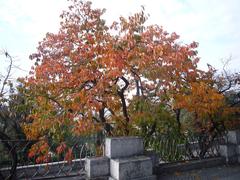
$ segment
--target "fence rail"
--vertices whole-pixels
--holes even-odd
[[[207,140],[200,136],[194,135],[181,135],[177,136],[165,135],[159,135],[159,136],[152,138],[148,139],[148,143],[150,148],[154,150],[159,155],[160,159],[160,163],[172,162],[181,161],[185,161],[197,159],[204,159],[212,157],[216,157],[220,156],[220,154],[219,150],[220,144],[223,144],[226,140],[224,136],[218,136],[211,140]]]
[[[56,177],[60,177],[78,175],[80,179],[80,177],[85,177],[84,166],[84,162],[83,158],[96,155],[96,146],[97,136],[91,136],[87,137],[74,137],[69,140],[68,141],[66,148],[71,150],[71,159],[65,159],[66,155],[69,151],[62,149],[62,153],[57,152],[57,145],[51,142],[50,150],[48,153],[48,157],[47,162],[43,163],[43,161],[38,161],[39,157],[39,153],[33,156],[29,156],[30,149],[38,142],[37,140],[33,141],[23,140],[16,140],[4,139],[0,138],[0,179],[18,179],[40,179]]]

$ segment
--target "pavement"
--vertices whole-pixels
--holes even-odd
[[[158,180],[201,180],[240,180],[240,165],[225,165],[216,167],[209,168],[205,168],[183,172],[179,172],[177,171],[171,174],[163,174],[158,177]]]

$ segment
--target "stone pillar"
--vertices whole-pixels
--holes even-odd
[[[234,144],[223,144],[225,145],[220,145],[220,155],[225,158],[227,164],[237,163],[236,162],[238,161],[236,149],[236,145]]]
[[[142,155],[144,152],[143,139],[138,137],[114,137],[110,138],[106,138],[105,143],[105,155],[110,158],[114,158],[129,157],[138,155]]]
[[[240,145],[238,145],[237,148],[237,153],[238,159],[238,163],[240,163]]]
[[[142,154],[144,154],[143,139],[138,137],[115,137],[111,138],[106,138],[105,143],[105,157],[99,158],[90,158],[86,160],[86,166],[85,168],[87,172],[88,179],[97,179],[104,178],[110,180],[155,180],[156,176],[152,174],[153,170],[153,164],[151,158]]]
[[[238,130],[231,130],[233,131],[228,131],[227,136],[227,138],[228,142],[233,144],[240,145],[240,131]]]
[[[228,131],[226,139],[227,139],[227,143],[222,145],[220,145],[220,152],[221,156],[223,156],[226,160],[226,162],[227,164],[238,163],[236,162],[240,163],[240,131],[238,130],[234,130],[236,131]]]
[[[104,157],[94,157],[92,158],[86,158],[85,165],[85,170],[87,173],[87,175],[88,179],[92,179],[105,180],[105,179],[107,180],[110,172],[109,159],[110,158]]]

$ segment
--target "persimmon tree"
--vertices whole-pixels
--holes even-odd
[[[156,25],[146,26],[144,24],[147,18],[143,11],[127,18],[121,17],[119,22],[114,22],[109,28],[101,17],[105,10],[91,9],[91,2],[74,1],[67,12],[62,13],[61,27],[58,34],[52,34],[48,33],[46,37],[39,45],[38,52],[30,56],[37,62],[30,75],[25,82],[26,87],[30,89],[32,94],[36,99],[37,107],[33,115],[34,118],[32,131],[39,131],[43,133],[46,129],[51,129],[57,125],[61,125],[65,123],[73,124],[75,132],[83,133],[92,129],[104,127],[107,133],[111,133],[111,124],[119,121],[123,127],[125,135],[129,133],[128,125],[131,120],[131,116],[127,110],[128,102],[127,92],[131,92],[136,89],[136,96],[147,96],[153,89],[156,97],[161,97],[161,92],[172,91],[183,91],[184,85],[190,80],[196,79],[198,75],[196,51],[197,44],[195,42],[189,45],[181,45],[176,42],[179,37],[176,33],[169,34],[160,27]],[[167,97],[168,101],[172,97]]]
[[[73,0],[68,10],[63,12],[61,16],[61,24],[58,34],[48,33],[44,39],[39,44],[37,52],[29,57],[36,62],[28,77],[22,80],[25,86],[26,94],[34,104],[30,122],[23,125],[29,138],[37,138],[58,134],[59,141],[64,141],[64,129],[72,133],[84,135],[103,130],[108,135],[128,135],[132,133],[132,129],[138,125],[136,117],[142,117],[146,115],[153,116],[147,113],[141,103],[149,104],[154,107],[163,107],[162,110],[152,112],[160,112],[170,119],[174,118],[180,132],[181,130],[181,110],[185,109],[199,113],[209,113],[202,109],[210,107],[214,109],[213,101],[222,104],[222,96],[214,88],[211,73],[202,71],[197,68],[199,59],[197,55],[197,43],[183,44],[178,42],[179,36],[175,33],[169,33],[160,26],[156,25],[145,25],[147,17],[144,12],[144,7],[140,12],[126,18],[122,17],[108,26],[102,16],[106,10],[102,9],[93,9],[90,2]],[[198,95],[205,96],[202,90],[197,91],[198,85],[209,92],[210,97],[202,103],[198,103]],[[149,131],[154,132],[159,118],[150,118],[152,122]],[[191,109],[192,105],[198,109]]]

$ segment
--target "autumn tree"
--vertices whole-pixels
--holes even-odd
[[[147,17],[144,12],[144,7],[140,12],[126,18],[122,17],[108,26],[102,16],[106,10],[102,9],[93,9],[90,2],[72,0],[72,4],[69,9],[61,14],[61,26],[57,34],[50,33],[39,43],[38,51],[29,57],[36,62],[28,77],[22,80],[29,101],[33,102],[33,109],[30,117],[31,121],[23,125],[28,137],[33,139],[42,137],[58,135],[58,141],[64,141],[64,133],[67,131],[71,133],[83,135],[101,131],[108,135],[128,135],[134,132],[135,127],[145,128],[149,137],[160,128],[161,114],[166,120],[173,121],[179,133],[183,130],[181,116],[181,111],[186,110],[194,114],[194,121],[198,122],[208,115],[216,114],[216,110],[225,105],[222,94],[217,90],[211,69],[206,72],[198,69],[197,43],[183,44],[178,42],[179,36],[175,33],[169,33],[160,26],[156,25],[145,25]],[[150,124],[146,125],[149,119]]]
[[[125,134],[129,134],[128,126],[131,120],[131,116],[128,111],[128,104],[132,97],[127,97],[127,92],[131,92],[131,96],[135,96],[132,91],[136,90],[136,96],[147,96],[154,89],[156,96],[161,97],[162,92],[178,91],[182,91],[184,85],[187,81],[196,79],[198,75],[197,64],[198,60],[195,49],[197,45],[195,42],[189,45],[181,45],[176,42],[179,37],[176,33],[169,34],[160,27],[156,25],[146,26],[144,24],[147,18],[143,11],[127,18],[121,17],[119,22],[114,22],[109,28],[101,17],[105,10],[95,9],[91,9],[91,2],[73,1],[68,11],[62,13],[61,27],[58,34],[52,34],[48,33],[45,39],[40,43],[37,53],[31,55],[31,59],[35,59],[36,64],[33,68],[30,76],[26,79],[25,84],[31,91],[33,97],[36,98],[36,108],[33,115],[34,119],[32,126],[36,128],[36,133],[43,133],[46,129],[50,130],[56,126],[60,126],[66,123],[73,124],[75,132],[82,133],[87,132],[91,129],[104,128],[108,134],[111,134],[113,126],[116,122],[123,127]],[[167,97],[168,101],[172,97]],[[33,132],[35,128],[31,128]]]

